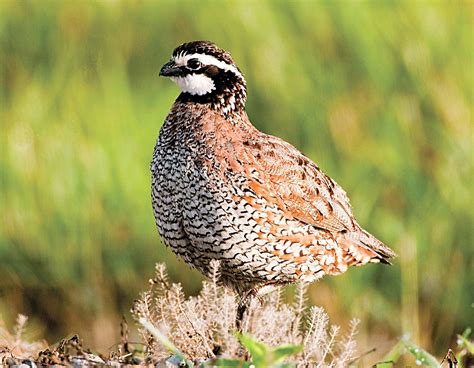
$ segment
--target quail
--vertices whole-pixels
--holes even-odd
[[[245,110],[247,92],[244,76],[230,54],[209,41],[193,41],[178,46],[173,52],[170,60],[160,69],[160,75],[171,78],[182,90],[162,125],[156,144],[151,164],[152,188],[152,205],[158,230],[164,243],[186,262],[206,275],[210,273],[210,261],[219,260],[222,281],[237,291],[241,298],[236,319],[241,320],[253,296],[278,285],[297,282],[312,282],[326,274],[335,275],[345,272],[349,266],[358,266],[368,263],[389,263],[389,259],[395,256],[393,251],[362,228],[354,218],[346,192],[313,162],[293,146],[279,138],[261,132],[253,126]]]

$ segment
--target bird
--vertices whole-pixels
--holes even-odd
[[[354,217],[347,193],[315,163],[286,141],[257,130],[246,113],[247,85],[243,74],[229,53],[210,41],[192,41],[177,46],[159,72],[159,76],[168,77],[178,85],[181,91],[161,126],[150,167],[152,184],[151,196],[156,225],[162,241],[187,263],[209,276],[213,259],[219,262],[221,282],[235,290],[240,297],[236,315],[238,326],[247,313],[252,299],[282,285],[300,282],[312,282],[326,275],[337,275],[343,273],[351,266],[359,266],[368,263],[389,263],[396,253],[361,227]]]

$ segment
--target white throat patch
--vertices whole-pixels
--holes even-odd
[[[215,85],[213,80],[205,75],[201,74],[191,74],[184,77],[170,77],[180,87],[182,91],[188,93],[192,95],[204,95],[211,92],[215,89]]]

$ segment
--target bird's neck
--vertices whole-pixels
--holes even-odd
[[[244,112],[247,94],[246,93],[246,84],[244,79],[236,78],[229,83],[229,80],[214,80],[215,85],[215,89],[211,92],[204,95],[194,95],[183,91],[178,97],[177,102],[192,102],[206,105],[210,108],[220,113],[225,117],[228,117],[238,115]]]

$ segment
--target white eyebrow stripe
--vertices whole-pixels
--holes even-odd
[[[202,64],[207,65],[213,65],[217,67],[226,71],[231,71],[237,76],[243,79],[242,75],[237,68],[233,65],[231,65],[219,60],[213,56],[204,54],[200,54],[196,53],[195,54],[183,55],[181,53],[172,58],[176,64],[182,65],[186,65],[188,60],[195,58],[199,60]]]

